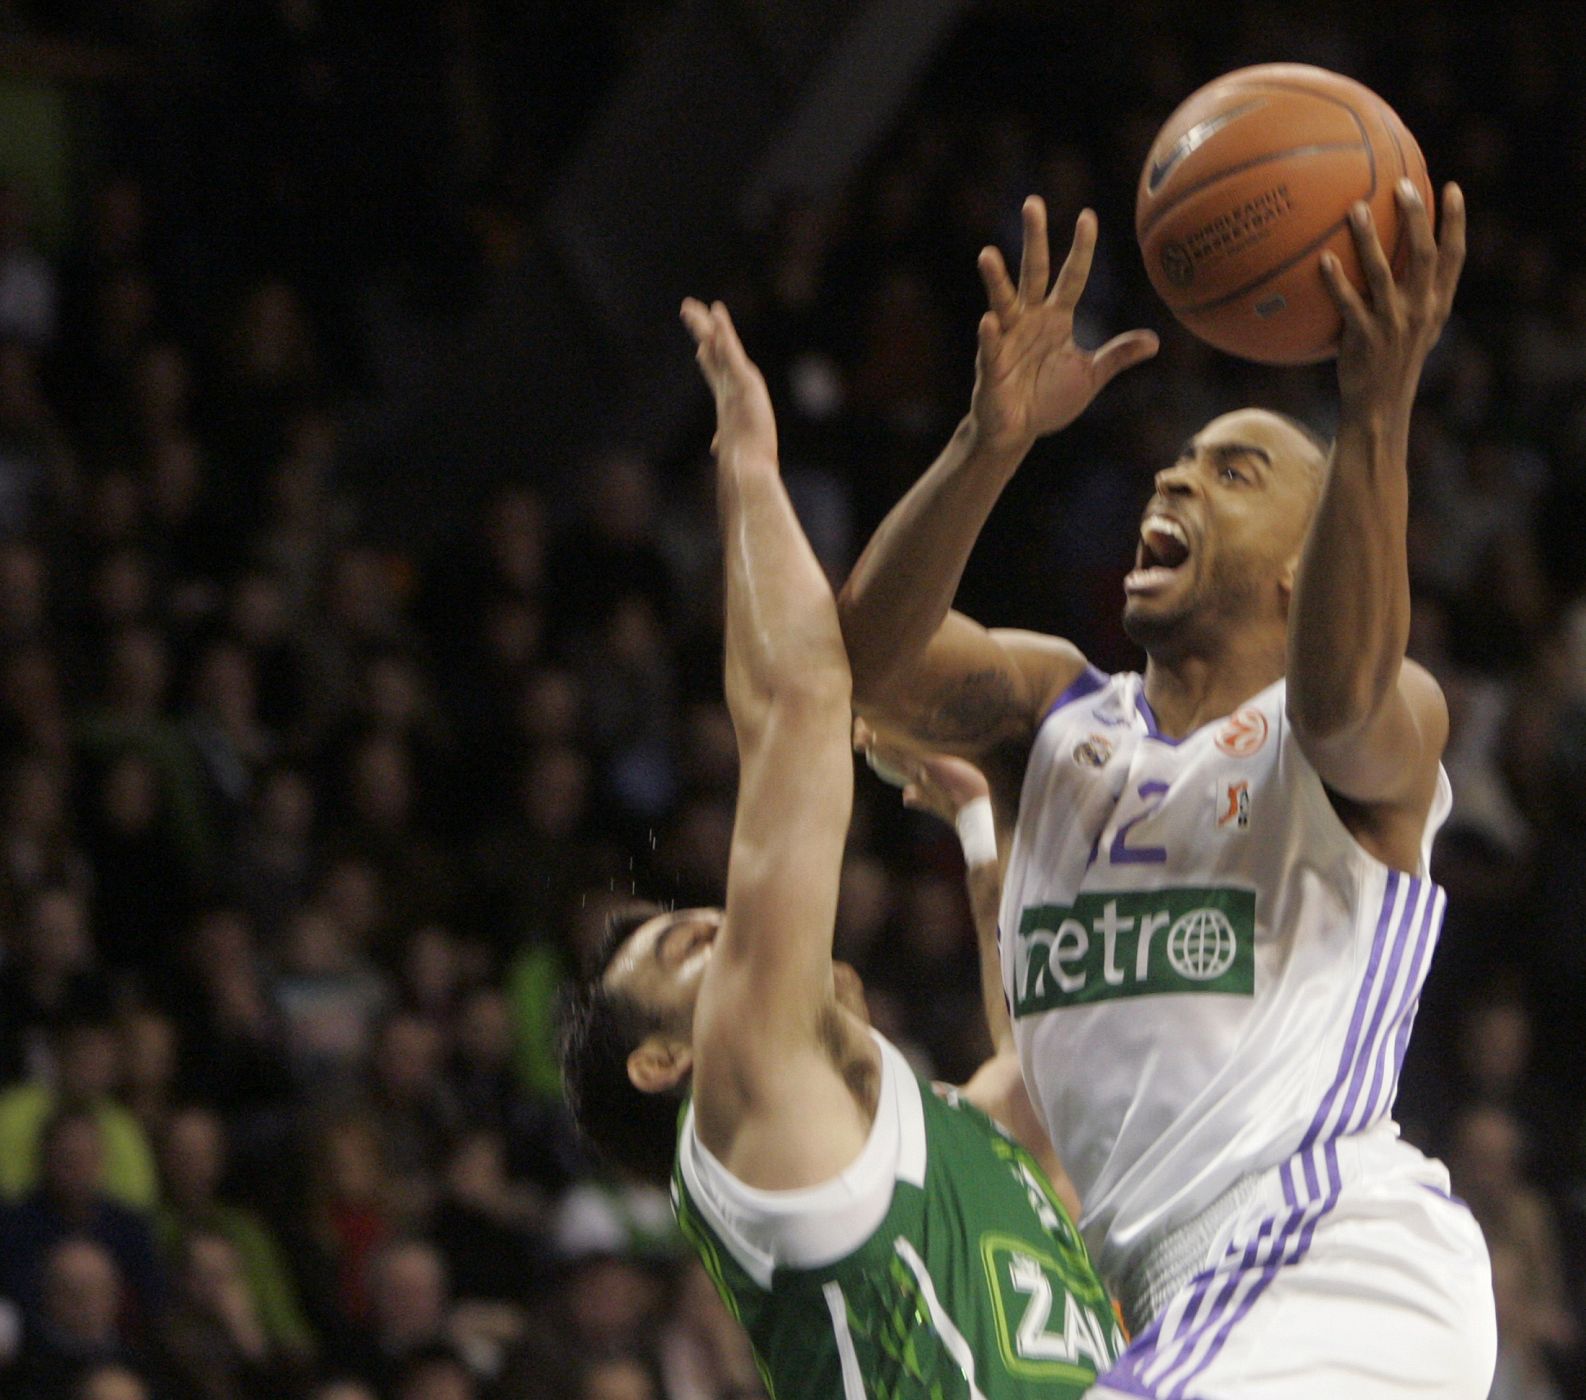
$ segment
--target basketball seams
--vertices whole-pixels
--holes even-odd
[[[1200,301],[1192,306],[1181,306],[1177,309],[1179,316],[1198,316],[1203,312],[1212,311],[1251,293],[1280,277],[1337,235],[1341,228],[1347,228],[1351,217],[1346,214],[1338,222],[1308,243],[1298,252],[1233,292],[1227,292],[1211,301]],[[1377,195],[1377,153],[1368,139],[1366,145],[1366,162],[1372,176],[1372,183],[1363,198],[1368,205]],[[1404,220],[1400,219],[1399,237],[1404,236]],[[1367,129],[1362,121],[1361,132]]]
[[[1226,178],[1263,161],[1280,159],[1297,154],[1312,154],[1324,149],[1355,150],[1354,144],[1338,143],[1314,143],[1308,146],[1293,147],[1258,158],[1254,161],[1223,169],[1182,191],[1154,211],[1144,227],[1137,226],[1137,239],[1144,241],[1158,222],[1191,196]],[[1274,80],[1262,80],[1254,90],[1271,89],[1315,99],[1343,109],[1358,130],[1361,145],[1371,158],[1372,143],[1359,113],[1346,100],[1300,84]],[[1373,164],[1371,188],[1365,197],[1369,200],[1375,193],[1375,173]]]
[[[1399,135],[1402,123],[1388,103],[1378,97],[1379,118],[1398,155],[1402,177],[1414,181],[1407,154]],[[1407,221],[1401,217],[1392,253],[1388,259],[1397,274],[1408,231]],[[1429,204],[1429,216],[1434,212]],[[1427,182],[1430,188],[1429,174]]]
[[[1223,180],[1273,162],[1294,158],[1364,150],[1369,162],[1371,148],[1353,143],[1320,143],[1288,148],[1282,151],[1272,152],[1223,168],[1176,195],[1172,201],[1154,214],[1146,226],[1137,233],[1138,239],[1145,240],[1161,219],[1173,212],[1192,196],[1218,184]]]

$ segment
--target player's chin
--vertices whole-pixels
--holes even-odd
[[[1174,589],[1171,593],[1132,593],[1126,596],[1122,617],[1124,631],[1136,645],[1148,650],[1159,644],[1166,643],[1179,634],[1189,613],[1188,599],[1181,590]]]

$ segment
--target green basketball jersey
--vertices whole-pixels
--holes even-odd
[[[757,1192],[734,1181],[696,1139],[690,1107],[683,1115],[672,1193],[680,1224],[729,1308],[745,1326],[772,1400],[993,1400],[1078,1398],[1125,1346],[1109,1300],[1076,1229],[1034,1159],[979,1111],[951,1095],[943,1098],[916,1077],[896,1048],[880,1039],[883,1071],[876,1121],[859,1161],[834,1181],[807,1191]]]

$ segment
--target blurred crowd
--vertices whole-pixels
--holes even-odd
[[[589,49],[483,0],[437,7],[439,31],[371,6],[291,0],[245,5],[0,5],[0,28],[131,54],[140,64],[162,45],[225,83],[179,101],[166,87],[71,90],[103,123],[50,237],[24,178],[0,188],[0,1393],[18,1400],[724,1400],[761,1393],[741,1336],[674,1235],[665,1198],[606,1178],[585,1155],[561,1107],[554,1055],[558,994],[624,898],[718,901],[732,825],[735,743],[721,699],[718,587],[704,395],[696,434],[672,455],[554,445],[457,501],[477,475],[430,481],[436,528],[393,531],[377,479],[348,469],[348,441],[378,408],[383,373],[434,331],[434,297],[471,298],[519,265],[562,155],[661,5],[590,5]],[[1498,1400],[1580,1394],[1586,1278],[1586,594],[1586,100],[1572,72],[1586,52],[1582,19],[1406,6],[1365,32],[1348,9],[1235,6],[1211,21],[1130,0],[1084,16],[1006,4],[972,10],[885,145],[830,199],[789,203],[745,240],[752,273],[728,293],[780,408],[789,490],[834,581],[967,406],[982,242],[1014,243],[1021,196],[1044,193],[1057,231],[1093,203],[1103,230],[1081,334],[1162,327],[1164,351],[1029,461],[964,580],[966,611],[1070,635],[1106,669],[1138,664],[1116,620],[1148,476],[1209,416],[1253,400],[1332,426],[1328,369],[1272,373],[1223,359],[1162,324],[1130,238],[1134,177],[1156,125],[1199,81],[1240,62],[1294,55],[1345,69],[1384,90],[1471,207],[1470,261],[1453,322],[1429,367],[1413,440],[1414,652],[1449,692],[1455,810],[1434,857],[1451,909],[1399,1098],[1406,1134],[1447,1159],[1491,1246],[1500,1330]],[[861,781],[835,936],[883,1027],[929,1074],[963,1076],[986,1049],[956,839]],[[572,62],[519,90],[536,46]],[[242,97],[229,85],[257,60],[272,80]],[[1141,52],[1120,33],[1164,35]]]

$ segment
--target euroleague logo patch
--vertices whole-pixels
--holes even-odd
[[[1101,734],[1091,734],[1087,739],[1076,745],[1072,752],[1073,761],[1077,764],[1097,768],[1103,767],[1111,757],[1113,749],[1112,742]]]
[[[1159,255],[1163,272],[1172,286],[1179,288],[1186,288],[1194,281],[1195,271],[1193,259],[1182,243],[1170,242],[1163,245]]]
[[[1243,758],[1252,756],[1264,746],[1269,730],[1266,716],[1254,706],[1246,706],[1235,711],[1217,733],[1214,741],[1219,750],[1232,757]]]

